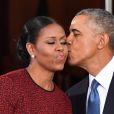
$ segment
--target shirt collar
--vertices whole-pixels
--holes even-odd
[[[108,89],[110,85],[111,80],[112,80],[114,70],[113,66],[114,68],[114,56],[105,67],[98,73],[96,77],[90,74],[89,75],[89,88],[92,82],[94,78],[95,79],[99,82],[101,86],[107,90],[108,90]]]

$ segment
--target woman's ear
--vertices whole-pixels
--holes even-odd
[[[26,48],[28,52],[31,57],[31,58],[35,58],[34,49],[34,45],[31,43],[26,43]]]
[[[101,33],[103,34],[99,34],[98,38],[99,37],[98,49],[101,49],[107,46],[109,42],[109,35],[106,33]]]

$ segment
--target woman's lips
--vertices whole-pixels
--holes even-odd
[[[57,57],[58,60],[63,61],[64,61],[66,57],[65,56],[64,54],[59,54]]]

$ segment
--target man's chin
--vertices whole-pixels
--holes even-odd
[[[68,64],[71,66],[75,66],[74,62],[73,62],[69,60],[68,59]]]

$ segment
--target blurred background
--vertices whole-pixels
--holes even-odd
[[[55,19],[64,26],[65,29],[67,34],[70,32],[68,32],[70,23],[75,14],[82,9],[87,8],[105,8],[105,0],[1,0],[0,3],[0,75],[2,74],[18,68],[23,67],[22,63],[21,62],[17,57],[16,52],[16,42],[20,34],[24,23],[29,19],[35,16],[46,15],[44,16],[49,16]],[[60,72],[56,73],[55,79],[54,79],[58,86],[64,90],[64,91],[84,78],[88,73],[84,70],[80,68],[76,67],[71,67],[67,64],[66,63],[64,70]],[[114,12],[114,8],[112,11]]]

